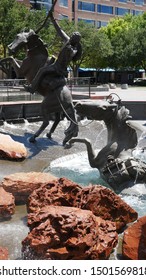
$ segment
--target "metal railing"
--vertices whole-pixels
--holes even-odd
[[[91,88],[93,85],[93,79],[95,78],[87,77],[78,77],[76,78],[71,78],[67,80],[67,82],[72,94],[75,92],[80,91],[82,94],[82,92],[86,92],[86,93],[90,99],[91,93]]]
[[[32,94],[26,91],[23,85],[26,83],[26,79],[0,79],[0,102],[18,101],[35,100],[42,100],[42,96],[38,94]],[[93,89],[93,78],[87,77],[82,77],[80,78],[73,78],[67,79],[67,84],[71,92],[72,96],[74,96],[74,94],[82,94],[84,93],[89,99],[91,94],[91,89]]]
[[[27,82],[26,81],[25,79],[0,79],[0,102],[18,101],[24,101],[29,100],[27,101],[34,100],[42,100],[42,98],[40,95],[36,94],[33,95],[25,90],[23,85]]]

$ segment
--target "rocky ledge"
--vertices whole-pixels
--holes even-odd
[[[24,259],[62,259],[108,259],[113,249],[116,245],[118,240],[118,231],[122,231],[127,224],[137,220],[137,212],[125,203],[121,198],[108,188],[98,185],[92,185],[84,188],[66,178],[56,179],[34,190],[29,197],[27,206],[28,210],[28,224],[30,231],[22,243],[22,254]]]
[[[102,259],[107,259],[113,249],[116,245],[118,241],[118,236],[116,230],[115,223],[98,218],[89,210],[84,210],[77,208],[73,207],[57,206],[50,205],[43,208],[34,213],[29,214],[29,220],[31,220],[32,231],[28,235],[23,241],[22,244],[23,259],[46,259],[53,260],[55,259],[60,260],[77,259],[81,260]]]
[[[135,223],[131,225],[124,231],[123,246],[122,251],[123,255],[126,259],[137,260],[146,260],[146,216],[139,218]]]
[[[34,213],[39,210],[43,207],[49,205],[68,206],[73,207],[77,207],[81,209],[92,210],[93,214],[105,220],[109,220],[115,222],[117,231],[121,231],[127,224],[132,222],[136,220],[138,215],[136,211],[132,208],[125,202],[116,194],[111,190],[107,188],[100,185],[91,185],[87,187],[82,187],[68,179],[64,178],[60,178],[53,181],[42,187],[35,189],[29,197],[28,202],[28,212]],[[30,227],[29,218],[28,223]]]
[[[0,158],[14,160],[22,160],[26,158],[27,156],[27,151],[24,145],[24,144],[18,142],[13,140],[9,135],[1,134],[0,132]]]
[[[10,193],[6,192],[1,186],[0,188],[0,218],[9,218],[14,214],[15,210],[15,201],[14,196]]]
[[[54,179],[56,179],[56,177],[48,173],[34,172],[30,172],[26,173],[22,172],[20,173],[16,173],[6,176],[0,184],[0,186],[4,188],[6,192],[12,193],[15,198],[16,205],[17,204],[22,203],[26,204],[27,202],[28,197],[31,193],[34,190],[39,187],[43,187]]]
[[[0,260],[8,260],[8,249],[4,247],[0,247]]]
[[[139,253],[139,247],[137,242],[137,248],[133,247],[131,241],[131,236],[134,236],[128,223],[136,221],[138,216],[136,211],[132,208],[110,189],[100,185],[92,185],[83,187],[72,181],[66,178],[57,178],[48,173],[34,172],[28,173],[16,173],[5,177],[0,185],[0,215],[4,217],[11,216],[14,212],[14,200],[18,203],[27,203],[28,217],[27,221],[30,231],[22,243],[22,254],[24,259],[108,259],[113,249],[117,245],[118,233],[124,231],[125,226],[129,226],[124,233],[123,256],[131,259],[138,258],[136,254],[141,257],[145,256],[144,250]],[[138,223],[138,229],[134,228],[135,236],[135,241],[138,235],[141,242],[141,249],[146,247],[143,241],[143,236],[145,236],[145,231],[146,219],[144,220],[133,224],[134,227]],[[126,252],[132,247],[133,256]]]

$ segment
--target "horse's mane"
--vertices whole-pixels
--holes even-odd
[[[126,107],[125,109],[125,106],[122,106],[119,110],[118,108],[117,119],[120,121],[124,121],[125,122],[127,120],[132,118],[129,113],[129,111]]]
[[[46,47],[47,47],[47,46],[39,36],[33,31],[29,32],[27,39],[28,37],[28,44],[30,51],[32,46],[32,50],[34,51],[33,47],[39,47],[40,50],[43,51],[46,56],[48,56],[48,51]]]

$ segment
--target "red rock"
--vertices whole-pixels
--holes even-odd
[[[91,185],[91,186],[83,188],[81,192],[78,193],[76,199],[77,203],[74,206],[84,209],[90,210],[92,211],[94,215],[101,217],[105,220],[110,220],[115,222],[116,224],[117,231],[121,231],[125,225],[134,221],[137,220],[138,215],[136,211],[120,198],[121,197],[108,188],[98,185]]]
[[[3,247],[0,247],[0,260],[8,260],[8,249]]]
[[[18,203],[27,203],[28,196],[30,195],[32,191],[41,186],[42,187],[54,180],[56,177],[48,173],[35,172],[31,172],[25,173],[21,172],[23,173],[16,173],[6,176],[1,183],[0,186],[6,189],[4,190],[13,194],[15,198],[15,202]]]
[[[140,218],[136,222],[128,227],[124,232],[123,242],[122,251],[124,257],[128,259],[135,260],[146,260],[146,216],[144,216]]]
[[[91,210],[95,216],[101,217],[105,220],[110,220],[115,222],[116,224],[117,231],[121,231],[126,224],[135,221],[137,218],[137,212],[133,209],[125,202],[119,196],[109,189],[105,187],[97,185],[93,186],[85,187],[84,188],[73,182],[65,178],[61,178],[43,187],[38,188],[33,192],[29,198],[28,203],[28,212],[34,212],[39,209],[43,206],[50,205],[50,204],[57,205],[77,207],[82,209]]]
[[[82,190],[82,187],[77,184],[66,178],[59,178],[49,183],[42,187],[35,189],[33,192],[29,197],[28,202],[28,212],[34,212],[40,209],[44,206],[51,205],[51,204],[61,206],[74,206],[76,198],[77,193]]]
[[[18,142],[13,140],[9,135],[0,134],[0,158],[9,159],[23,159],[27,157],[27,151],[24,145],[24,144]]]
[[[55,259],[60,260],[77,259],[81,260],[98,259],[107,259],[109,256],[112,250],[116,245],[118,239],[115,224],[109,221],[105,221],[100,218],[97,218],[91,211],[87,210],[82,210],[78,208],[73,207],[55,206],[47,206],[34,213],[29,214],[29,223],[31,224],[32,230],[28,235],[22,242],[22,250],[24,259],[47,259],[51,260]]]
[[[15,203],[14,196],[11,194],[7,192],[1,187],[0,188],[0,217],[5,218],[7,218],[14,214],[15,210]]]

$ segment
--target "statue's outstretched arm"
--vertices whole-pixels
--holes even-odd
[[[50,15],[50,18],[59,36],[62,38],[64,42],[67,42],[70,38],[61,28],[53,16],[52,12]]]

